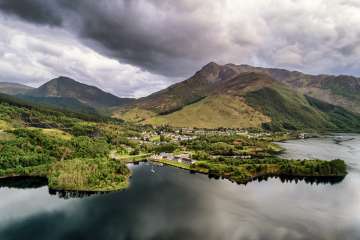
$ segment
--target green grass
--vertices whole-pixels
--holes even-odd
[[[149,140],[152,142],[160,142],[160,135],[156,135],[154,136]]]
[[[141,122],[147,119],[154,117],[156,114],[154,112],[136,107],[125,111],[126,110],[115,110],[113,113],[113,117],[122,119],[126,121],[133,122]]]
[[[122,162],[126,163],[130,163],[139,162],[145,160],[153,154],[149,153],[145,153],[136,155],[123,154],[119,154],[113,151],[110,154],[110,158],[121,161]]]
[[[12,126],[9,122],[2,120],[0,120],[0,131],[3,130],[8,130],[12,128]]]
[[[122,163],[118,161],[114,161],[103,158],[101,159],[76,159],[57,162],[53,164],[50,168],[48,176],[49,184],[49,188],[57,190],[66,190],[89,191],[112,191],[124,189],[128,187],[128,178],[130,175],[128,168]]]
[[[50,165],[51,164],[42,164],[40,165],[35,166],[20,168],[16,168],[0,169],[0,178],[14,177],[19,176],[39,177],[45,177],[47,176]]]
[[[37,129],[41,131],[44,134],[49,137],[56,138],[63,140],[70,140],[74,137],[72,135],[62,130],[58,129],[54,129],[44,128],[40,129],[36,128],[29,128],[27,129],[32,129],[36,130]]]
[[[161,115],[147,119],[144,123],[155,125],[167,125],[175,127],[186,127],[209,128],[216,128],[220,127],[231,128],[245,128],[260,127],[262,123],[270,122],[269,118],[247,105],[241,97],[228,96],[224,95],[219,95],[215,96],[211,96],[193,104],[187,105],[180,110],[166,115]]]
[[[14,140],[16,138],[13,134],[6,132],[5,132],[1,130],[0,131],[0,142],[3,141],[7,142],[8,141]]]
[[[160,163],[170,166],[176,167],[182,169],[188,170],[192,170],[191,165],[177,162],[177,161],[168,160],[164,159],[152,159],[151,161]]]

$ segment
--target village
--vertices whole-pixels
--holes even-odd
[[[225,143],[223,139],[227,139],[231,138],[238,139],[249,139],[244,141],[264,141],[268,142],[279,141],[290,138],[289,133],[279,133],[277,134],[265,132],[251,131],[243,129],[228,129],[224,128],[218,129],[172,128],[165,126],[157,127],[144,128],[139,135],[127,137],[128,143],[121,146],[117,149],[111,152],[111,158],[121,160],[129,163],[133,162],[146,161],[146,160],[162,164],[171,165],[183,168],[190,169],[190,166],[196,164],[198,160],[203,160],[197,153],[205,151],[202,147],[198,150],[189,146],[192,144],[198,142],[202,144],[210,144],[207,151],[207,157],[216,158],[223,156],[230,158],[246,160],[265,155],[272,149],[267,149],[257,146],[249,146],[248,144],[242,147],[236,146],[244,140]],[[211,139],[216,140],[214,144],[204,142],[204,139]],[[291,137],[300,138],[304,135],[299,134]]]
[[[145,131],[142,132],[141,136],[128,137],[129,140],[138,140],[144,143],[148,142],[152,142],[156,144],[161,144],[161,142],[178,142],[192,140],[198,137],[203,136],[230,136],[234,135],[243,136],[249,138],[260,138],[273,136],[275,134],[268,132],[251,132],[245,129],[233,129],[229,128],[211,129],[186,128],[181,128],[159,127],[154,127],[154,129]],[[305,134],[299,134],[299,139]],[[285,133],[281,133],[282,136]]]
[[[163,162],[164,164],[163,160],[168,161],[173,161],[175,162],[184,164],[189,165],[196,163],[196,160],[192,159],[190,153],[185,153],[177,154],[162,152],[159,154],[155,154],[150,157],[149,160],[157,162]]]

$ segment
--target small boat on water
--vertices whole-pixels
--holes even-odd
[[[151,172],[154,173],[155,173],[155,170],[153,166],[152,165]]]
[[[337,136],[333,139],[334,141],[334,142],[338,144],[342,142],[349,141],[353,140],[355,138],[351,137]]]

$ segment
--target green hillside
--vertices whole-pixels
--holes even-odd
[[[38,104],[55,108],[62,110],[66,110],[76,112],[88,114],[96,114],[98,113],[96,109],[89,106],[85,104],[74,98],[58,97],[35,97],[24,95],[18,95],[17,97],[21,98],[29,102],[36,104]]]
[[[311,97],[306,96],[310,104],[320,110],[326,113],[328,121],[332,123],[340,131],[349,131],[360,132],[360,114],[352,113],[341,107],[336,106],[323,102]]]
[[[312,130],[335,131],[360,131],[360,116],[343,108],[309,97],[302,92],[295,90],[287,84],[275,80],[262,69],[256,72],[249,72],[253,67],[244,68],[234,65],[228,65],[222,66],[211,63],[204,67],[192,77],[187,80],[173,85],[168,88],[136,101],[132,104],[113,112],[113,116],[124,120],[155,125],[167,125],[177,127],[217,128],[221,127],[232,128],[264,128],[268,130]],[[290,78],[296,82],[299,77],[304,76],[301,73],[277,70],[272,70],[272,74],[276,74],[276,78]]]
[[[254,108],[268,116],[272,119],[271,123],[262,124],[265,129],[274,130],[289,129],[287,130],[310,129],[328,130],[339,131],[360,131],[360,116],[344,109],[297,93],[285,87],[278,86],[276,87],[268,87],[252,92],[247,93],[245,97],[248,104]]]
[[[50,189],[96,191],[110,191],[125,188],[128,184],[129,171],[124,163],[109,158],[110,150],[123,144],[130,144],[126,137],[140,134],[138,129],[118,120],[106,118],[97,115],[76,113],[67,111],[62,111],[40,105],[36,105],[15,97],[0,94],[0,178],[12,176],[35,176],[48,178]]]
[[[291,71],[284,69],[270,68],[256,67],[248,65],[243,65],[228,64],[221,66],[224,69],[231,69],[239,74],[252,72],[266,74],[275,80],[297,89],[306,94],[318,100],[342,107],[349,111],[355,112],[360,114],[360,78],[352,76],[341,75],[337,76],[331,75],[313,75],[304,73],[297,71]]]
[[[196,103],[188,105],[178,111],[165,115],[160,115],[146,120],[143,122],[154,125],[168,125],[176,127],[186,127],[209,128],[216,128],[220,127],[231,128],[246,128],[261,127],[262,123],[270,122],[270,118],[257,111],[245,103],[243,98],[223,95],[217,95],[208,97]]]

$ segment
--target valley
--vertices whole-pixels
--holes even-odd
[[[260,1],[218,0],[105,0],[101,1],[41,0],[0,0],[0,240],[274,240],[360,240],[360,0],[264,0]]]
[[[240,184],[245,184],[259,178],[273,176],[307,178],[344,178],[347,173],[347,167],[344,161],[339,159],[284,159],[279,156],[283,150],[276,142],[303,137],[305,132],[309,136],[332,132],[360,132],[360,115],[341,106],[331,104],[291,88],[289,84],[295,81],[282,79],[291,73],[283,75],[261,71],[245,71],[244,66],[228,65],[221,66],[215,63],[209,63],[189,79],[161,91],[139,99],[122,99],[94,87],[85,85],[65,77],[56,78],[35,89],[4,84],[2,90],[9,90],[9,94],[0,94],[0,177],[41,177],[46,179],[50,190],[82,191],[87,192],[103,192],[114,191],[128,188],[131,174],[127,164],[148,161],[156,164],[165,165],[205,174],[217,178],[224,178]]]
[[[250,132],[246,130],[233,130],[229,129],[217,130],[197,130],[190,128],[154,127],[150,125],[138,125],[109,118],[70,113],[31,105],[24,105],[10,97],[2,96],[0,107],[1,128],[0,143],[0,177],[46,177],[50,190],[95,191],[103,192],[119,190],[127,188],[131,173],[126,165],[127,163],[147,160],[161,163],[217,177],[223,177],[239,183],[246,183],[260,176],[326,177],[344,177],[347,171],[345,163],[341,160],[326,161],[322,160],[301,160],[294,161],[281,159],[277,156],[283,149],[271,142],[296,137],[296,134],[280,133]],[[170,154],[163,159],[164,154]],[[187,157],[177,157],[185,154]]]

